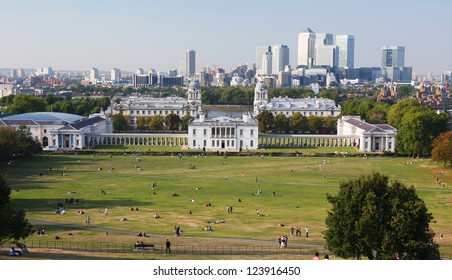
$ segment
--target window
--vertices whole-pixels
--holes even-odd
[[[254,134],[254,130],[252,128],[250,131],[250,135],[253,136]]]
[[[193,140],[193,147],[196,147],[196,140]]]
[[[204,146],[203,144],[204,147],[207,146],[207,140],[204,140]]]
[[[240,136],[243,136],[243,129],[240,129]]]
[[[145,111],[143,109],[142,114],[145,115]]]
[[[212,147],[215,147],[215,140],[212,140]]]
[[[234,140],[231,140],[231,147],[234,147]]]
[[[193,129],[193,136],[197,135],[196,134],[196,129]]]
[[[206,136],[207,134],[207,129],[204,129],[203,131],[203,135]]]
[[[227,140],[227,142],[226,146],[229,147],[230,141],[231,140]]]
[[[47,129],[44,129],[44,133],[47,133]]]
[[[131,109],[130,114],[133,114],[135,112],[132,110]]]
[[[253,147],[253,140],[251,140],[250,143],[250,147]]]
[[[240,140],[240,147],[244,146],[243,145],[243,140]]]

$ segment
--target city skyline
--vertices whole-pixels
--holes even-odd
[[[320,4],[307,1],[280,1],[276,7],[272,1],[245,1],[231,0],[225,4],[200,1],[144,1],[138,0],[129,2],[111,1],[58,1],[54,0],[34,1],[21,0],[15,1],[0,0],[2,23],[8,27],[3,30],[3,43],[0,53],[0,68],[36,68],[49,66],[56,70],[81,70],[88,71],[93,67],[103,71],[118,68],[124,71],[134,71],[139,68],[163,71],[178,69],[178,62],[185,59],[185,50],[191,49],[196,51],[196,73],[204,66],[218,65],[227,70],[246,63],[255,63],[256,47],[282,44],[291,49],[290,64],[293,69],[297,66],[298,34],[308,27],[317,33],[342,34],[353,35],[355,39],[355,67],[379,67],[381,63],[381,47],[386,46],[405,46],[405,65],[412,66],[414,72],[439,74],[451,69],[452,53],[447,49],[451,42],[444,32],[452,21],[447,15],[452,3],[437,0],[415,3],[403,0],[397,2],[384,0],[371,4],[353,0],[343,2],[325,1]]]

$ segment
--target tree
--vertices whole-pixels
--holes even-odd
[[[165,121],[163,116],[159,115],[154,115],[156,116],[152,116],[150,121],[149,122],[148,127],[149,125],[149,130],[156,131],[162,130],[164,126],[164,121]]]
[[[137,119],[137,128],[142,131],[146,128],[147,124],[147,118],[144,116],[138,116]]]
[[[39,153],[42,149],[40,142],[34,139],[33,138],[31,133],[29,129],[24,125],[20,125],[18,129],[16,130],[17,134],[17,140],[19,144],[19,150],[18,152],[22,153],[25,157],[31,156],[36,153]]]
[[[287,131],[289,127],[289,121],[288,119],[284,114],[280,113],[276,115],[274,119],[274,126],[275,130],[281,133]]]
[[[370,259],[394,259],[395,254],[399,253],[404,259],[439,259],[440,256],[438,246],[433,239],[435,235],[429,226],[434,217],[429,212],[423,200],[418,197],[413,187],[408,188],[396,180],[389,182],[388,177],[377,173],[373,173],[341,183],[339,193],[335,196],[327,195],[327,200],[333,206],[327,213],[325,238],[328,248],[338,256],[344,258],[355,258],[360,259],[362,255]]]
[[[397,148],[400,153],[416,156],[427,155],[431,152],[432,142],[434,138],[447,129],[447,117],[443,114],[437,114],[431,109],[425,106],[420,106],[407,111],[400,122],[397,137]]]
[[[274,118],[273,114],[269,111],[265,110],[260,113],[257,116],[259,131],[263,133],[264,133],[268,130],[271,130],[273,126]]]
[[[337,119],[330,116],[326,116],[328,117],[325,117],[324,122],[325,126],[324,127],[325,130],[331,133],[335,132],[337,129]]]
[[[323,125],[323,118],[321,117],[311,115],[308,119],[309,129],[312,132],[317,132],[322,129]]]
[[[452,167],[452,131],[448,131],[443,133],[436,138],[434,139],[433,143],[432,156],[432,160],[440,162],[444,162],[444,166],[446,166],[448,162],[450,163],[450,167]]]
[[[4,179],[4,175],[0,171],[0,240],[0,245],[10,241],[20,245],[20,240],[27,237],[33,233],[32,225],[28,223],[28,221],[25,217],[25,210],[16,208],[14,204],[10,200],[11,190]]]
[[[388,112],[387,116],[388,124],[396,128],[399,128],[402,121],[402,119],[407,112],[421,106],[421,105],[418,100],[410,99],[403,99],[394,104]]]
[[[0,126],[0,161],[5,161],[11,159],[14,153],[18,152],[20,150],[20,146],[18,141],[17,140],[17,132],[12,128],[4,126]]]
[[[165,124],[170,131],[171,129],[174,134],[174,130],[178,129],[181,122],[180,117],[177,115],[173,113],[171,113],[166,116],[165,117]]]
[[[296,133],[305,131],[306,129],[307,131],[308,123],[308,119],[300,113],[299,114],[298,112],[293,114],[289,117],[291,130]]]
[[[11,113],[18,114],[26,113],[31,112],[41,112],[45,111],[46,107],[46,104],[44,99],[40,97],[37,97],[29,95],[16,95],[13,100],[13,104],[7,107],[7,111]]]
[[[190,114],[186,114],[188,115],[184,115],[181,120],[182,128],[182,130],[188,130],[188,126],[190,121],[191,121],[192,117],[191,118]]]
[[[121,113],[119,113],[112,116],[113,128],[116,131],[123,131],[127,130],[127,122],[125,116]]]

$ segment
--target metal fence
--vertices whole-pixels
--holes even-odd
[[[313,255],[318,251],[321,255],[330,254],[326,249],[320,247],[308,246],[290,246],[285,248],[281,248],[277,244],[265,246],[251,246],[247,245],[239,246],[203,246],[181,245],[171,245],[171,254],[200,255],[274,255],[281,254],[304,255]],[[95,243],[74,242],[52,241],[30,241],[26,243],[27,248],[31,249],[36,248],[57,249],[65,251],[101,252],[116,253],[143,253],[166,254],[166,246],[161,244],[154,244],[153,248],[148,247],[145,249],[135,248],[134,244]],[[14,243],[0,245],[5,248],[16,247]]]

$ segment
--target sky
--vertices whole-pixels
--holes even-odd
[[[127,71],[134,71],[138,68],[166,71],[178,68],[179,61],[185,60],[185,50],[192,49],[196,51],[196,67],[217,65],[227,70],[246,63],[255,63],[255,48],[262,45],[285,44],[290,48],[290,64],[296,67],[298,34],[308,27],[318,33],[347,34],[355,36],[355,67],[369,66],[380,67],[382,46],[405,46],[405,66],[413,66],[413,72],[423,74],[429,72],[437,74],[452,70],[452,17],[448,14],[452,9],[452,1],[444,0],[419,1],[415,0],[385,0],[375,1],[353,0],[325,0],[321,1],[289,0],[213,0],[70,0],[0,0],[0,22],[1,26],[0,55],[0,68],[26,68],[51,67],[55,70],[88,70],[93,67],[106,71],[114,67]]]

